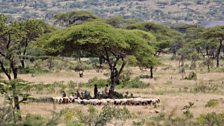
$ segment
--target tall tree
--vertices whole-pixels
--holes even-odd
[[[7,18],[3,16],[2,16],[0,20],[1,21],[0,32],[0,65],[1,69],[10,81],[17,78],[18,63],[21,52],[20,44],[22,36],[25,34],[19,30],[20,28],[20,26],[16,23],[10,24],[6,24]],[[14,103],[14,107],[16,110],[20,110],[19,99],[17,94],[16,96],[16,83],[12,83],[13,99]]]
[[[56,31],[43,37],[37,45],[39,47],[44,49],[48,54],[57,55],[64,55],[71,56],[75,52],[82,50],[86,52],[88,56],[95,57],[100,57],[104,59],[108,65],[110,69],[111,87],[111,92],[113,92],[115,88],[116,83],[116,79],[118,79],[125,66],[130,56],[133,62],[134,60],[136,64],[140,66],[151,66],[156,62],[156,58],[154,56],[154,50],[150,43],[153,39],[153,35],[149,33],[143,31],[135,30],[131,30],[117,29],[110,26],[102,22],[94,21],[95,22],[90,22],[80,25],[73,26],[65,29]]]
[[[205,31],[203,35],[205,39],[210,39],[212,41],[217,43],[216,54],[216,66],[219,67],[220,65],[220,58],[221,50],[223,46],[224,36],[224,26],[215,26],[217,27],[209,28],[207,29],[206,32]]]
[[[9,84],[12,84],[11,89],[13,91],[14,107],[16,110],[20,110],[20,100],[17,91],[17,83],[14,83],[14,80],[17,80],[18,70],[21,64],[20,63],[21,60],[24,60],[24,56],[26,52],[28,46],[28,42],[32,41],[33,40],[37,37],[38,37],[41,32],[41,34],[43,33],[38,30],[39,29],[43,28],[39,25],[36,25],[40,23],[39,21],[35,21],[17,22],[7,23],[7,19],[4,15],[0,15],[0,67],[1,71],[5,74],[10,82],[13,81],[13,82]],[[38,23],[35,25],[33,24]]]
[[[137,29],[142,30],[147,32],[151,32],[156,38],[156,45],[157,49],[156,50],[157,54],[155,55],[159,55],[160,53],[165,51],[165,49],[169,48],[176,43],[181,40],[182,34],[170,28],[163,25],[149,22],[147,23],[138,23],[132,24],[127,26],[127,29]]]
[[[32,43],[30,42],[35,41],[35,39],[46,33],[48,33],[56,29],[52,27],[47,24],[43,21],[39,20],[27,20],[25,21],[19,22],[19,24],[21,28],[20,30],[24,32],[24,35],[22,39],[20,45],[21,43],[21,51],[22,49],[21,58],[21,64],[22,68],[25,68],[25,62],[24,62],[26,54],[27,54],[29,43]]]

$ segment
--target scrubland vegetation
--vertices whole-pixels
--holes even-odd
[[[0,125],[47,126],[61,125],[70,126],[83,126],[87,125],[94,126],[112,125],[157,126],[222,126],[224,123],[224,65],[223,61],[224,53],[223,45],[224,37],[224,26],[219,26],[210,28],[206,28],[192,25],[185,25],[170,27],[163,25],[150,22],[137,22],[119,18],[103,19],[88,12],[77,12],[63,13],[55,17],[56,19],[55,25],[61,28],[51,26],[40,20],[30,20],[11,22],[8,21],[6,16],[2,15],[0,17],[0,87]],[[110,84],[110,94],[118,93],[120,97],[130,97],[159,98],[161,102],[159,106],[145,106],[141,105],[131,106],[114,105],[98,106],[72,104],[55,104],[47,100],[53,96],[59,96],[63,90],[70,96],[79,89],[83,91],[88,90],[93,95],[93,88],[96,83],[100,91],[104,90],[105,85]]]

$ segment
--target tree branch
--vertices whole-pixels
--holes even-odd
[[[113,69],[113,66],[110,60],[108,52],[106,48],[104,48],[104,49],[106,56],[106,60],[108,63],[111,70]]]
[[[0,61],[1,68],[2,70],[10,81],[12,79],[10,75],[10,73],[8,73],[8,72],[4,66],[3,62]]]
[[[124,68],[126,64],[126,63],[122,57],[122,60],[123,62],[119,71],[119,77]]]
[[[0,55],[3,55],[1,56],[6,57],[6,55],[0,51]]]
[[[11,34],[9,32],[8,37],[8,42],[6,47],[8,50],[11,42]]]
[[[15,66],[14,61],[10,61],[10,65],[14,76],[14,79],[17,79],[17,68]]]

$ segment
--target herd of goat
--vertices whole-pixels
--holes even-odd
[[[86,105],[90,104],[91,105],[151,105],[156,106],[160,103],[160,99],[156,98],[132,98],[116,99],[77,99],[73,97],[53,97],[53,102],[56,103],[61,104],[76,103]]]

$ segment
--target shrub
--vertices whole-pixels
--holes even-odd
[[[125,108],[117,108],[108,106],[104,106],[102,112],[98,115],[97,120],[95,125],[98,125],[103,126],[107,124],[107,122],[109,122],[114,118],[118,120],[121,120],[126,121],[129,117],[130,119],[131,115],[127,108],[123,107]]]
[[[49,70],[40,68],[40,67],[33,68],[29,67],[25,67],[27,68],[20,68],[18,71],[18,73],[23,74],[28,74],[29,73],[34,74],[47,73],[49,72]]]
[[[78,112],[77,116],[75,116],[76,120],[74,122],[75,125],[70,125],[73,126],[91,125],[100,126],[104,126],[109,122],[114,119],[116,120],[116,124],[118,122],[125,123],[126,120],[131,117],[131,115],[127,108],[118,108],[109,106],[105,106],[103,107],[101,112],[97,111],[98,110],[91,106],[90,106],[88,110],[88,113],[84,113],[81,111]]]
[[[127,79],[121,80],[119,84],[118,83],[117,88],[145,88],[149,86],[149,84],[146,84],[141,81],[140,82],[140,78],[135,78],[133,79]],[[94,78],[89,80],[87,84],[84,84],[84,86],[90,87],[94,87],[95,84],[97,84],[98,88],[100,88],[104,87],[108,84],[110,84],[110,80],[99,79],[96,77]]]
[[[73,70],[78,71],[86,70],[91,69],[94,67],[90,64],[86,62],[81,62],[83,63],[77,63],[75,67],[74,69],[73,67]]]
[[[120,82],[120,85],[119,83],[118,88],[145,88],[149,86],[150,85],[143,83],[144,82],[140,81],[140,78],[135,78],[133,79],[128,79]]]
[[[97,84],[98,88],[105,87],[108,83],[109,85],[109,81],[108,80],[100,79],[96,78],[98,77],[94,77],[94,78],[89,80],[87,84],[84,84],[88,87],[94,87],[95,84]]]
[[[219,100],[217,99],[213,99],[209,100],[205,106],[206,107],[215,107],[219,104]]]
[[[205,84],[201,83],[200,84],[196,84],[194,88],[193,89],[194,92],[196,93],[200,92],[205,93],[213,93],[218,91],[221,86],[222,85],[217,84],[215,84],[203,83]]]
[[[202,115],[197,119],[200,124],[204,126],[208,126],[206,125],[211,126],[222,126],[224,123],[224,113],[216,114],[218,113],[213,112],[211,113],[206,114],[208,115]]]
[[[45,122],[45,119],[39,115],[35,115],[29,114],[27,115],[26,116],[24,122],[23,120],[23,125],[26,126],[43,126]]]

